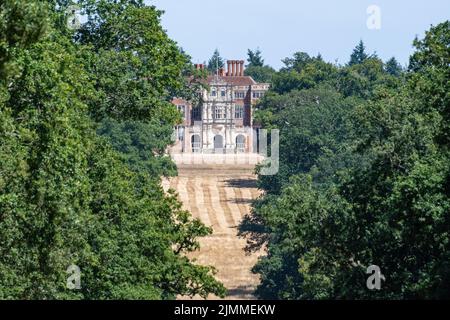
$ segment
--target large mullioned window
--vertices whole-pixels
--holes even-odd
[[[234,116],[235,119],[243,119],[244,115],[244,106],[240,105],[235,105],[235,109]]]
[[[198,120],[197,121],[201,120],[201,110],[202,112],[201,106],[197,106],[192,109],[192,118],[194,121]]]
[[[225,119],[226,117],[225,109],[224,106],[215,106],[214,109],[214,119]]]

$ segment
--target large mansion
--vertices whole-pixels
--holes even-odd
[[[253,107],[269,88],[269,84],[255,82],[251,76],[244,76],[244,61],[227,60],[227,71],[219,69],[217,74],[209,75],[206,81],[210,89],[200,92],[202,103],[195,106],[182,99],[174,99],[173,102],[183,114],[183,123],[176,127],[176,141],[171,151],[175,153],[252,153],[256,152],[256,136],[253,126]],[[204,69],[204,65],[197,64],[196,69]]]

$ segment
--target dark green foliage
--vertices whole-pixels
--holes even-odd
[[[250,66],[245,69],[244,73],[246,76],[250,76],[256,81],[260,83],[270,83],[272,82],[272,78],[273,76],[276,72],[272,67],[268,66]]]
[[[245,76],[250,76],[256,81],[262,83],[271,83],[273,75],[277,72],[273,68],[264,64],[264,60],[261,55],[261,51],[258,49],[254,51],[248,49],[248,57],[247,61],[249,63],[244,71]]]
[[[450,78],[450,29],[448,21],[430,29],[423,40],[415,40],[416,52],[412,55],[409,71],[406,75],[392,73],[378,58],[359,55],[358,62],[338,70],[338,81],[329,82],[336,92],[313,81],[309,89],[298,92],[296,88],[305,89],[304,81],[293,87],[289,94],[268,94],[261,105],[258,118],[268,128],[280,128],[280,171],[276,176],[260,177],[260,185],[267,193],[255,203],[253,212],[241,229],[251,235],[250,248],[267,244],[269,254],[260,260],[254,269],[263,279],[256,293],[262,298],[287,299],[441,299],[450,297],[450,199],[449,104],[448,97]],[[366,286],[366,267],[377,264],[386,278],[380,291],[369,291]],[[306,55],[298,55],[288,63],[288,70],[297,63],[303,71],[314,61]],[[317,108],[313,108],[315,97],[319,98]]]
[[[6,76],[14,70],[15,65],[10,61],[12,57],[13,51],[17,47],[21,48],[26,47],[34,42],[44,34],[47,23],[45,4],[39,4],[33,1],[28,2],[11,0],[0,0],[0,79],[4,80]]]
[[[375,56],[366,57],[359,63],[346,66],[340,66],[325,62],[319,54],[317,57],[312,57],[303,52],[296,52],[292,58],[287,58],[283,61],[285,65],[279,72],[272,75],[273,91],[282,94],[286,93],[292,90],[309,89],[322,85],[328,85],[334,88],[345,96],[355,96],[363,98],[370,98],[378,88],[383,87],[394,88],[398,82],[400,74],[393,75],[387,72],[387,66],[379,59]]]
[[[354,49],[350,57],[350,61],[349,61],[348,65],[353,66],[351,65],[359,64],[363,63],[365,60],[369,58],[369,56],[366,52],[365,50],[365,46],[362,40],[360,40],[360,41],[356,47]]]
[[[283,60],[285,67],[281,69],[279,73],[273,75],[272,79],[273,85],[273,90],[278,93],[281,94],[294,90],[309,89],[326,82],[331,81],[336,77],[338,70],[333,64],[324,62],[320,57],[311,57],[306,53],[302,52],[298,52],[294,54],[293,58],[287,58]]]
[[[258,49],[255,50],[255,51],[248,49],[248,59],[247,57],[248,66],[246,67],[263,67],[264,65],[264,60],[262,57],[262,52]]]
[[[332,171],[328,166],[340,166],[339,161],[330,159],[335,153],[342,157],[342,146],[351,133],[350,122],[347,118],[349,113],[354,107],[357,100],[350,98],[345,98],[333,89],[329,87],[320,87],[314,89],[297,91],[293,91],[287,94],[267,96],[260,106],[261,110],[257,116],[265,127],[271,126],[275,128],[281,128],[280,137],[280,170],[276,176],[260,176],[260,186],[271,193],[279,194],[283,185],[287,184],[291,176],[300,173],[307,173],[314,169],[317,174],[327,178]],[[319,159],[328,161],[320,164]],[[318,164],[321,168],[315,168]]]
[[[393,57],[387,61],[385,65],[385,71],[391,75],[395,76],[399,76],[402,73],[403,69],[402,67],[395,58],[396,57]]]
[[[218,49],[215,49],[215,50],[212,56],[208,62],[207,67],[207,68],[209,72],[215,74],[219,68],[224,68],[225,64],[224,59],[222,58]]]
[[[113,147],[122,155],[123,159],[134,172],[145,172],[159,179],[159,175],[170,176],[174,176],[177,172],[176,167],[170,157],[164,154],[166,148],[171,143],[172,127],[158,125],[154,123],[137,121],[125,121],[119,122],[111,118],[107,118],[101,122],[99,129],[96,131],[101,135],[107,137]]]
[[[8,52],[0,54],[2,60],[14,66],[15,71],[1,74],[0,89],[0,299],[173,299],[179,294],[206,296],[210,293],[223,295],[224,287],[214,279],[211,268],[193,264],[185,255],[198,247],[197,238],[208,234],[212,231],[184,211],[174,195],[165,195],[160,185],[159,175],[168,172],[159,156],[169,138],[159,139],[179,117],[164,97],[172,90],[183,86],[181,71],[185,68],[185,57],[179,53],[163,67],[156,62],[150,67],[158,74],[160,67],[172,78],[154,82],[155,89],[138,78],[130,79],[130,95],[134,93],[136,105],[113,99],[113,92],[122,90],[118,69],[125,66],[133,75],[142,74],[135,68],[140,66],[145,53],[144,47],[140,57],[130,54],[125,47],[112,53],[86,40],[86,45],[73,42],[61,21],[63,14],[52,6],[45,8],[40,1],[2,1],[1,15],[11,10],[11,6],[35,8],[25,13],[33,15],[23,21],[34,21],[33,13],[49,17],[46,32],[41,35],[42,25],[30,24],[35,31],[22,32],[23,28],[17,28],[17,37],[24,41],[4,42]],[[153,10],[132,1],[99,1],[98,5],[107,21],[107,13],[113,4],[132,16],[148,17],[147,26],[159,24]],[[81,268],[81,290],[70,290],[66,287],[67,269],[73,263]],[[94,120],[103,122],[102,128],[116,149],[124,148],[119,155],[109,143],[97,135]],[[173,43],[159,33],[153,49],[173,48]],[[106,46],[113,40],[91,32],[91,36]],[[110,117],[117,117],[125,122],[115,123],[106,129]],[[145,26],[131,25],[136,32],[145,30]],[[112,65],[102,63],[108,56]],[[123,30],[124,25],[115,25],[116,30]],[[94,10],[92,1],[85,8]],[[24,34],[40,34],[30,38]],[[148,150],[142,145],[151,143]],[[121,108],[134,107],[134,111]],[[154,155],[145,156],[147,151]]]

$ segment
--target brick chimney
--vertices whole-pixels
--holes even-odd
[[[194,64],[196,70],[204,70],[204,66],[205,68],[204,64]]]
[[[244,74],[244,60],[227,60],[227,70],[226,74],[223,70],[223,74],[227,76],[237,77],[238,76],[243,76]]]
[[[224,75],[224,68],[220,68],[219,71],[219,76],[223,77]]]

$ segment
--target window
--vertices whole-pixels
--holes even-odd
[[[198,135],[194,135],[191,137],[191,141],[192,151],[193,153],[197,153],[201,152],[201,143],[200,136]]]
[[[178,110],[181,114],[183,119],[185,119],[185,105],[178,105],[177,108]]]
[[[235,94],[235,98],[238,99],[244,99],[245,97],[245,92],[241,91],[236,91]]]
[[[257,99],[262,98],[264,94],[262,93],[264,92],[253,92],[253,98]]]
[[[177,126],[176,128],[177,134],[177,138],[179,141],[183,141],[184,139],[184,127],[182,126]]]
[[[215,89],[211,91],[211,95],[212,97],[216,97],[217,93]]]
[[[223,106],[216,106],[214,109],[214,119],[225,119],[225,110]]]
[[[244,113],[244,106],[240,105],[235,105],[235,119],[243,119]]]
[[[221,97],[225,97],[226,96],[226,92],[227,91],[223,90],[221,92]]]
[[[201,120],[201,107],[199,106],[192,108],[192,118],[194,121],[197,120]]]
[[[245,137],[242,135],[238,135],[236,138],[236,146],[237,152],[245,152]]]

